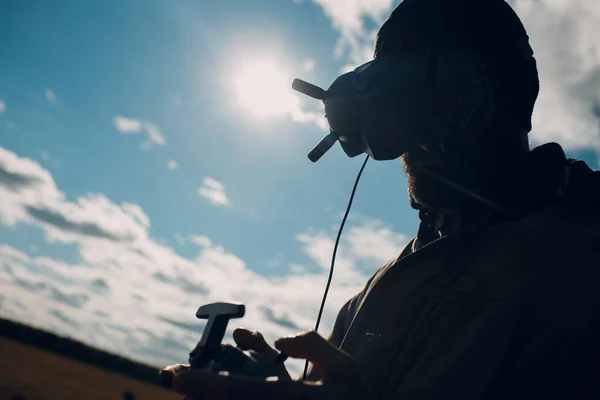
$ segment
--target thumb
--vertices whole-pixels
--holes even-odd
[[[274,343],[277,349],[291,357],[306,359],[319,369],[325,381],[330,380],[351,379],[359,374],[354,367],[354,363],[351,356],[333,345],[328,341],[314,331],[310,331],[296,336],[290,336],[279,339]]]
[[[238,328],[233,331],[233,338],[238,346],[246,350],[253,350],[255,351],[266,359],[272,361],[276,358],[279,353],[268,344],[261,333],[257,331],[252,331],[242,328]]]

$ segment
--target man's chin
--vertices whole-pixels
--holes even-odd
[[[446,209],[454,209],[458,207],[460,203],[459,194],[456,190],[441,180],[435,177],[436,175],[443,176],[445,175],[432,169],[431,173],[427,173],[418,167],[407,173],[408,181],[408,187],[409,199],[413,208],[424,208],[437,210]]]

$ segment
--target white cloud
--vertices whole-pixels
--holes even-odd
[[[310,59],[305,60],[303,64],[303,68],[305,72],[310,72],[314,71],[316,65],[316,61],[312,58],[308,58]]]
[[[298,242],[302,244],[304,250],[316,264],[324,270],[329,268],[333,250],[334,248],[334,239],[332,239],[328,233],[322,232],[310,233],[299,233],[296,238]],[[352,260],[343,252],[338,249],[338,253],[336,257],[336,265],[342,269],[346,270],[352,266]]]
[[[202,328],[194,316],[197,306],[217,301],[237,301],[247,305],[243,325],[263,332],[269,341],[285,335],[311,329],[318,310],[320,295],[313,288],[323,286],[327,275],[325,268],[310,274],[301,264],[290,265],[291,275],[267,278],[254,273],[243,260],[206,236],[192,236],[189,240],[199,246],[197,254],[190,258],[181,257],[172,249],[149,236],[150,219],[137,204],[128,203],[116,204],[101,194],[89,194],[71,201],[57,188],[51,174],[35,162],[0,147],[0,198],[0,221],[9,225],[20,223],[40,228],[51,243],[72,243],[78,251],[78,263],[69,263],[47,257],[31,248],[29,254],[6,245],[0,245],[0,293],[4,295],[3,314],[30,324],[53,330],[105,349],[157,365],[186,361],[188,353],[200,338]],[[347,299],[361,289],[370,273],[379,266],[385,254],[401,242],[402,237],[377,221],[350,227],[348,236],[339,252],[348,261],[339,264],[326,308],[321,331],[326,332],[331,328],[338,309]],[[331,233],[311,232],[299,236],[308,254],[318,263],[324,263],[331,249]],[[359,246],[352,250],[359,238],[366,239],[373,246],[382,246],[382,254],[376,254]],[[295,375],[300,373],[302,362],[291,360],[290,365]],[[369,262],[369,271],[361,272],[360,262]],[[231,342],[230,331],[242,323],[232,321],[227,338]]]
[[[102,194],[90,194],[78,198],[73,202],[66,201],[64,192],[59,191],[50,173],[31,159],[18,157],[15,153],[0,147],[0,168],[3,178],[0,182],[0,196],[3,200],[0,204],[0,219],[4,224],[11,225],[22,222],[43,226],[48,240],[63,243],[74,243],[81,234],[99,240],[129,240],[134,241],[144,236],[144,222],[148,219],[142,216],[141,210],[137,210],[135,206],[124,203],[120,206],[113,203]]]
[[[218,205],[222,205],[227,206],[232,205],[225,192],[225,185],[219,181],[211,177],[205,177],[202,185],[198,190],[198,194],[208,200],[213,204]]]
[[[211,239],[206,236],[194,235],[189,238],[190,242],[198,246],[203,247],[211,246],[213,244],[212,243]]]
[[[282,252],[279,252],[276,256],[272,258],[265,263],[265,267],[268,268],[272,269],[280,267],[283,261],[284,261],[283,254]]]
[[[140,133],[142,126],[142,121],[135,119],[131,119],[121,116],[116,116],[113,118],[113,122],[117,131],[124,134],[133,133]]]
[[[395,232],[390,226],[386,226],[382,221],[376,219],[362,218],[361,225],[350,227],[345,236],[344,240],[347,245],[349,254],[356,259],[363,261],[367,263],[382,264],[399,255],[401,250],[405,247],[409,239],[406,235]]]
[[[333,27],[339,32],[340,36],[335,52],[338,57],[343,57],[348,63],[341,69],[345,72],[372,59],[376,32],[390,12],[395,4],[400,2],[396,0],[312,0],[321,6],[326,16],[330,18]],[[368,29],[367,21],[374,25],[374,29]]]
[[[178,165],[177,161],[173,160],[168,160],[167,163],[167,168],[170,170],[174,170],[178,169]]]
[[[3,255],[6,258],[16,260],[22,262],[27,262],[31,259],[30,258],[27,254],[11,247],[3,244],[4,245],[0,245],[0,251]]]
[[[155,145],[163,146],[166,144],[166,140],[159,127],[152,123],[136,119],[132,119],[121,116],[115,116],[113,119],[113,123],[118,132],[125,134],[137,134],[143,131],[145,131],[147,135],[147,139],[139,146],[144,150],[150,150]]]
[[[163,146],[167,143],[159,128],[155,125],[151,123],[146,122],[145,124],[144,122],[144,127],[148,135],[148,138],[151,143],[154,144],[158,145]]]
[[[386,225],[381,220],[363,217],[359,217],[360,223],[346,228],[341,237],[336,258],[336,268],[338,272],[338,278],[342,277],[345,283],[349,283],[364,271],[381,266],[399,255],[410,239],[404,234],[395,232],[392,228]],[[298,234],[296,238],[302,245],[305,252],[319,267],[325,271],[329,270],[337,232],[312,231]]]
[[[5,112],[6,108],[6,105],[4,101],[0,99],[0,113],[1,113]]]
[[[557,141],[568,150],[582,149],[591,147],[600,153],[600,123],[599,116],[594,114],[594,107],[600,106],[600,43],[597,39],[600,35],[600,2],[585,0],[517,0],[512,2],[515,10],[522,20],[528,32],[537,59],[540,78],[540,95],[534,112],[532,138],[535,143]]]
[[[327,120],[322,112],[321,113],[317,112],[309,111],[302,110],[301,108],[297,108],[291,112],[291,116],[293,121],[303,123],[313,123],[319,127],[322,131],[328,131],[329,128]]]
[[[328,132],[329,130],[329,126],[327,120],[325,116],[324,111],[316,111],[308,110],[302,107],[299,102],[288,110],[288,114],[294,122],[303,123],[311,123],[315,125],[323,131]],[[297,94],[303,96],[305,95]]]
[[[49,102],[54,103],[57,101],[57,98],[53,91],[50,89],[45,89],[45,97]]]
[[[180,245],[182,245],[186,243],[186,239],[179,233],[175,233],[174,236],[175,241]]]
[[[150,222],[149,218],[143,211],[139,205],[126,202],[121,203],[121,207],[126,214],[134,219],[141,226],[146,229],[150,227]]]
[[[291,264],[289,267],[290,271],[295,274],[302,274],[306,273],[306,269],[303,265],[295,264]]]

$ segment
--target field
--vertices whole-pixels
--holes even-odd
[[[181,399],[182,396],[156,386],[154,377],[157,372],[150,367],[140,366],[132,362],[109,363],[105,360],[116,357],[102,352],[107,358],[101,358],[95,352],[93,360],[102,360],[102,363],[83,362],[56,352],[46,350],[38,346],[23,342],[24,335],[17,339],[8,337],[5,331],[0,333],[0,400],[66,400],[70,399],[103,400],[139,399],[148,400],[170,400]],[[133,374],[128,374],[127,371],[115,372],[120,368],[132,369]],[[128,391],[134,397],[123,397]],[[101,367],[98,364],[108,365],[109,369]],[[33,341],[30,334],[25,341]],[[130,375],[139,375],[139,380]],[[77,349],[88,348],[82,345]],[[152,377],[150,382],[150,372],[152,372]],[[66,340],[59,338],[55,340]]]

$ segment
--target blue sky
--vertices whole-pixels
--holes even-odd
[[[94,2],[25,0],[0,5],[0,149],[0,278],[1,314],[81,339],[116,352],[157,364],[184,360],[201,333],[193,314],[198,306],[211,301],[236,300],[249,305],[243,325],[264,331],[269,339],[311,328],[320,301],[335,232],[362,159],[348,159],[338,146],[314,165],[305,156],[325,133],[321,104],[292,94],[290,81],[296,76],[326,87],[342,72],[369,59],[375,31],[398,1],[274,0],[224,2],[143,0]],[[599,145],[600,73],[600,45],[592,39],[600,36],[600,6],[583,1],[517,1],[512,4],[527,26],[539,62],[542,90],[534,118],[533,144],[558,140],[572,157],[582,157],[596,168]],[[363,286],[368,276],[388,259],[398,254],[417,228],[417,216],[407,205],[405,179],[398,160],[368,164],[361,182],[339,256],[339,262],[323,328],[326,333],[339,306]]]

